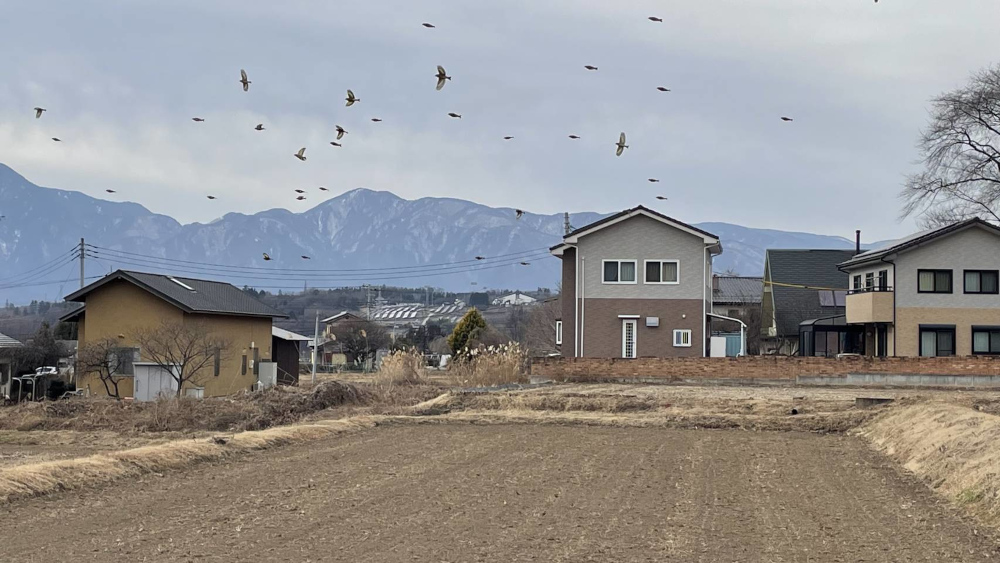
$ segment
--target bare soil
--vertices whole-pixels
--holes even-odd
[[[706,430],[452,423],[390,426],[250,455],[243,463],[207,463],[183,472],[141,477],[83,493],[69,492],[15,503],[0,509],[3,560],[15,561],[382,561],[672,561],[695,562],[736,561],[982,561],[998,555],[994,541],[916,480],[856,439],[842,435]]]

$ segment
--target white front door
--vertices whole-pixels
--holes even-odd
[[[636,342],[637,322],[635,319],[624,319],[622,326],[622,358],[637,358]]]

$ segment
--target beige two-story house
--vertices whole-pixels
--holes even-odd
[[[639,205],[568,233],[561,243],[551,248],[551,253],[562,260],[561,317],[556,326],[556,338],[563,357],[637,358],[642,357],[699,357],[708,355],[708,326],[712,305],[712,258],[723,251],[717,236]]]
[[[906,237],[882,248],[858,254],[838,267],[849,275],[849,294],[846,300],[846,316],[847,324],[864,326],[866,354],[876,356],[935,356],[1000,354],[1000,228],[979,219],[971,219]]]

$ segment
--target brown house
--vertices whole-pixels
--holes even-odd
[[[202,323],[212,335],[224,339],[228,344],[227,349],[220,352],[217,361],[196,378],[189,389],[182,390],[188,395],[209,397],[225,395],[249,389],[256,383],[261,363],[272,359],[272,319],[287,317],[228,283],[119,270],[65,297],[67,301],[81,302],[85,305],[65,316],[61,320],[78,323],[80,349],[90,343],[110,338],[119,340],[123,350],[130,349],[136,363],[122,368],[129,372],[119,389],[123,397],[135,397],[136,384],[146,390],[156,382],[136,381],[136,367],[149,360],[131,336],[138,330],[154,329],[165,322]],[[105,394],[105,389],[98,376],[92,373],[78,373],[77,387],[92,394]]]
[[[608,217],[567,234],[562,243],[552,248],[551,253],[562,260],[562,311],[556,327],[557,340],[565,357],[700,357],[708,354],[709,315],[712,311],[712,258],[723,250],[716,236],[641,206]]]

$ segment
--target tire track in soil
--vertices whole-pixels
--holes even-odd
[[[994,544],[953,512],[946,510],[923,485],[893,469],[886,460],[855,439],[804,434],[709,430],[629,429],[557,426],[453,425],[386,426],[356,434],[255,454],[236,462],[206,464],[193,470],[119,483],[84,493],[67,493],[17,503],[0,509],[3,560],[32,562],[99,561],[380,561],[760,561],[985,561]]]

